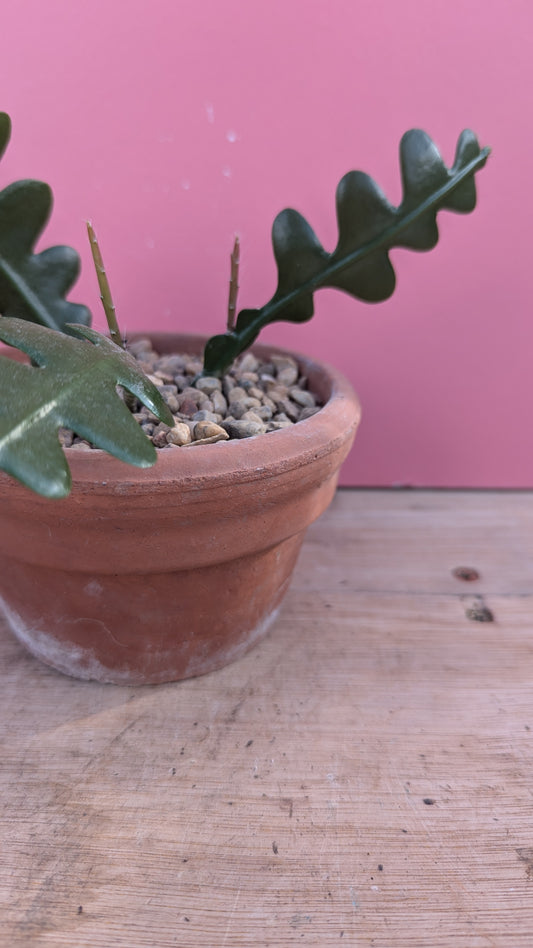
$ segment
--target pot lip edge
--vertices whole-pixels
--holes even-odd
[[[192,448],[183,453],[176,449],[160,450],[156,464],[146,468],[136,467],[119,460],[99,448],[86,451],[66,452],[71,469],[74,495],[77,484],[82,489],[105,487],[108,491],[122,483],[124,490],[143,492],[151,490],[156,486],[173,485],[182,490],[193,490],[210,482],[213,486],[233,476],[235,483],[244,484],[286,473],[315,461],[342,448],[345,443],[353,440],[361,418],[361,403],[351,384],[341,371],[319,359],[271,344],[259,343],[249,351],[290,355],[309,371],[316,370],[330,383],[329,398],[316,414],[287,428],[249,438],[199,446],[200,454]],[[205,342],[207,336],[191,333],[146,332],[132,333],[130,338],[175,339],[187,340],[189,344]],[[4,479],[10,490],[20,488],[27,495],[27,489],[0,471],[0,487]],[[265,455],[266,444],[272,449]]]

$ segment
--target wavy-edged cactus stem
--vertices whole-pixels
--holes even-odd
[[[265,326],[275,321],[305,322],[314,315],[314,291],[324,287],[337,288],[365,302],[378,302],[387,299],[394,291],[396,278],[388,253],[394,247],[404,247],[420,251],[432,249],[438,241],[437,212],[443,209],[464,213],[472,211],[476,205],[475,173],[485,165],[490,148],[481,149],[473,132],[466,130],[459,136],[453,168],[447,168],[435,144],[423,130],[413,129],[403,136],[400,145],[400,160],[404,197],[398,208],[392,205],[374,180],[366,173],[353,171],[344,176],[337,189],[336,201],[339,236],[337,246],[331,254],[324,249],[310,225],[298,211],[286,208],[275,219],[272,232],[273,249],[278,270],[278,284],[275,294],[262,308],[241,310],[233,330],[209,339],[204,352],[204,369],[207,374],[221,374],[242,351],[252,344]]]
[[[48,221],[52,209],[53,195],[49,185],[35,180],[19,180],[0,191],[0,313],[30,321],[52,329],[68,332],[67,323],[90,324],[91,315],[87,307],[69,301],[64,298],[78,277],[79,270],[79,256],[72,248],[65,246],[51,247],[34,254],[34,249]],[[8,114],[0,111],[0,158],[10,142],[11,124]]]

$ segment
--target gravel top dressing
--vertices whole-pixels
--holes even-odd
[[[301,374],[297,362],[288,355],[271,355],[268,361],[261,361],[251,353],[245,353],[221,379],[202,375],[201,357],[181,354],[161,355],[154,351],[150,339],[138,339],[128,345],[128,350],[137,360],[143,370],[159,389],[174,418],[173,427],[163,424],[145,407],[137,403],[134,416],[157,449],[194,446],[232,439],[242,439],[288,427],[316,413],[321,406],[307,387],[307,378]],[[91,449],[91,443],[62,428],[59,433],[63,447]]]

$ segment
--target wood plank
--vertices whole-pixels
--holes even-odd
[[[266,640],[237,664],[195,681],[145,688],[126,688],[71,681],[39,665],[0,627],[2,737],[1,742],[2,858],[0,875],[1,945],[92,948],[295,946],[366,945],[376,948],[510,947],[533,944],[533,583],[533,494],[515,493],[341,491],[329,512],[311,528],[281,619]],[[452,575],[456,565],[476,567],[481,579],[469,583]],[[481,602],[494,621],[475,621],[471,610]]]

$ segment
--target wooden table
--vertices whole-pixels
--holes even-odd
[[[1,773],[3,805],[0,944],[6,948],[111,948],[250,948],[254,946],[372,946],[376,948],[512,948],[533,945],[533,493],[386,491],[341,491],[327,514],[310,531],[281,618],[269,637],[237,664],[204,678],[163,686],[132,688],[76,682],[40,666],[0,627],[2,727]]]

